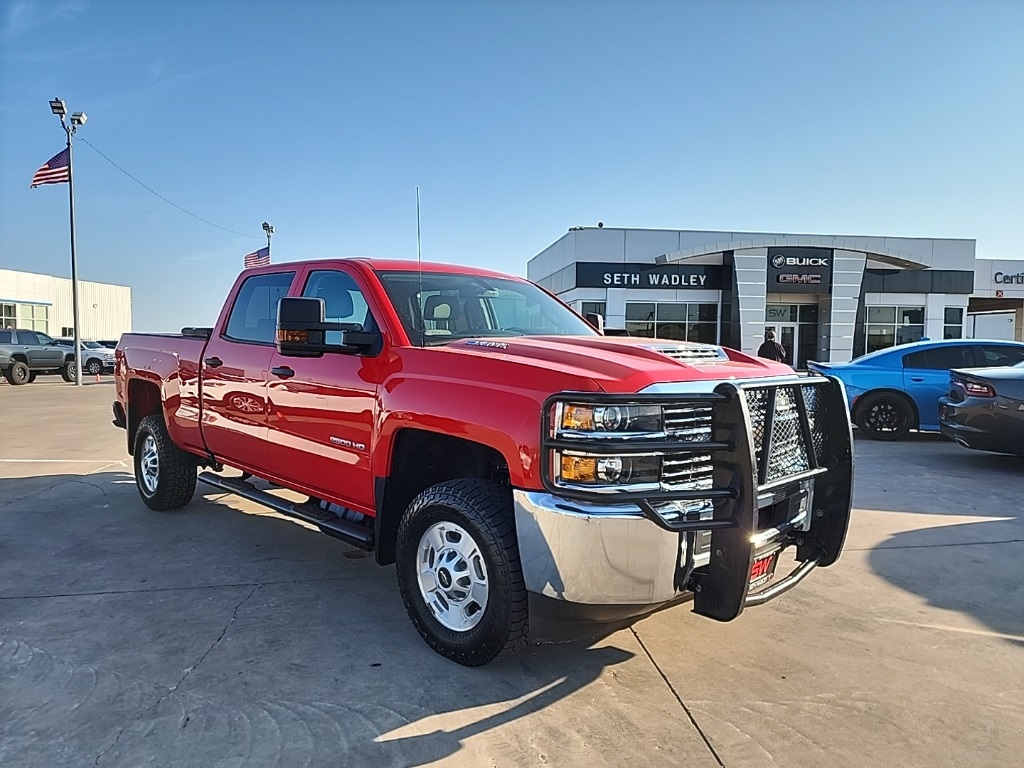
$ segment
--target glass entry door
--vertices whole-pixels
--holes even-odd
[[[765,331],[775,331],[775,340],[780,344],[785,351],[785,361],[794,368],[798,368],[798,361],[803,365],[805,361],[799,359],[800,327],[795,323],[777,323],[774,325],[765,325]]]

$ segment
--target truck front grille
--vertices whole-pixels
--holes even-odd
[[[821,462],[825,439],[820,417],[821,397],[818,385],[795,384],[773,387],[755,387],[744,390],[750,421],[752,444],[755,448],[759,485],[770,484],[808,471]],[[678,441],[684,451],[686,442],[709,441],[713,439],[715,419],[714,406],[701,404],[663,405],[665,429],[670,439]],[[712,488],[714,459],[710,453],[688,453],[668,454],[663,460],[662,483],[666,490],[700,490]],[[802,393],[807,423],[804,429],[798,397]],[[811,438],[809,446],[805,434]],[[771,419],[768,411],[772,407]]]
[[[691,442],[700,442],[712,440],[713,416],[713,405],[669,405],[663,407],[664,427],[670,439]]]
[[[761,484],[771,483],[812,469],[812,455],[816,462],[821,459],[824,445],[824,435],[820,421],[820,394],[816,385],[793,385],[773,388],[752,388],[744,391],[751,421],[752,437],[758,468],[762,468]],[[810,437],[811,445],[807,444],[798,398],[802,393],[807,422],[806,432]]]

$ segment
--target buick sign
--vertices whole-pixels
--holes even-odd
[[[831,292],[832,264],[832,249],[807,247],[782,247],[768,249],[767,284],[768,293],[795,293],[826,294]]]

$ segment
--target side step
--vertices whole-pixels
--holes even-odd
[[[238,478],[224,477],[211,472],[201,472],[198,476],[198,480],[226,492],[235,494],[280,513],[298,519],[316,526],[324,533],[360,549],[370,551],[374,550],[374,534],[372,529],[341,518],[329,511],[309,503],[299,504],[293,503],[265,491],[260,490],[251,484]]]

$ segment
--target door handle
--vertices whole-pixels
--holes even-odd
[[[295,371],[291,368],[286,366],[276,367],[271,369],[270,373],[281,378],[290,378],[295,375]]]
[[[215,368],[219,367],[223,365],[223,361],[218,357],[214,356],[214,357],[205,358],[204,362],[206,366],[211,368]]]
[[[919,377],[911,376],[911,381],[917,383],[923,382],[925,380],[924,377]]]

